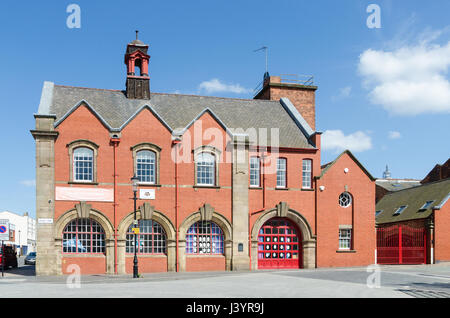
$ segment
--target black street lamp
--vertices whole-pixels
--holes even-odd
[[[136,218],[136,208],[137,194],[139,178],[135,176],[134,175],[131,179],[132,184],[132,188],[134,195],[134,228],[136,229],[138,226],[138,222]],[[134,251],[133,272],[133,278],[138,278],[138,269],[137,248],[137,230],[134,230]]]

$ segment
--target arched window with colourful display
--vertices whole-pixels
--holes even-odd
[[[224,236],[223,232],[219,226],[213,222],[209,221],[200,221],[193,224],[189,229],[186,236],[186,254],[213,254],[224,254]]]

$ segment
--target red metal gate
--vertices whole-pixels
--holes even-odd
[[[415,228],[405,225],[394,225],[389,227],[377,229],[377,264],[422,264],[426,263],[426,232],[425,228]]]
[[[258,238],[258,269],[275,269],[298,268],[300,267],[302,257],[300,237],[298,229],[285,219],[276,218],[268,221],[264,225],[260,230]]]

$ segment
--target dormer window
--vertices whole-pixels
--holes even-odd
[[[405,206],[400,206],[394,213],[394,215],[399,215],[408,207],[404,205]]]

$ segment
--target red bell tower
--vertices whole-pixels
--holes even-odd
[[[147,54],[149,46],[138,39],[138,31],[136,31],[136,39],[127,45],[127,48],[125,56],[125,63],[127,66],[127,73],[126,90],[127,98],[132,99],[150,99],[150,78],[148,74],[148,67],[150,56]],[[137,67],[138,72],[135,71]]]

